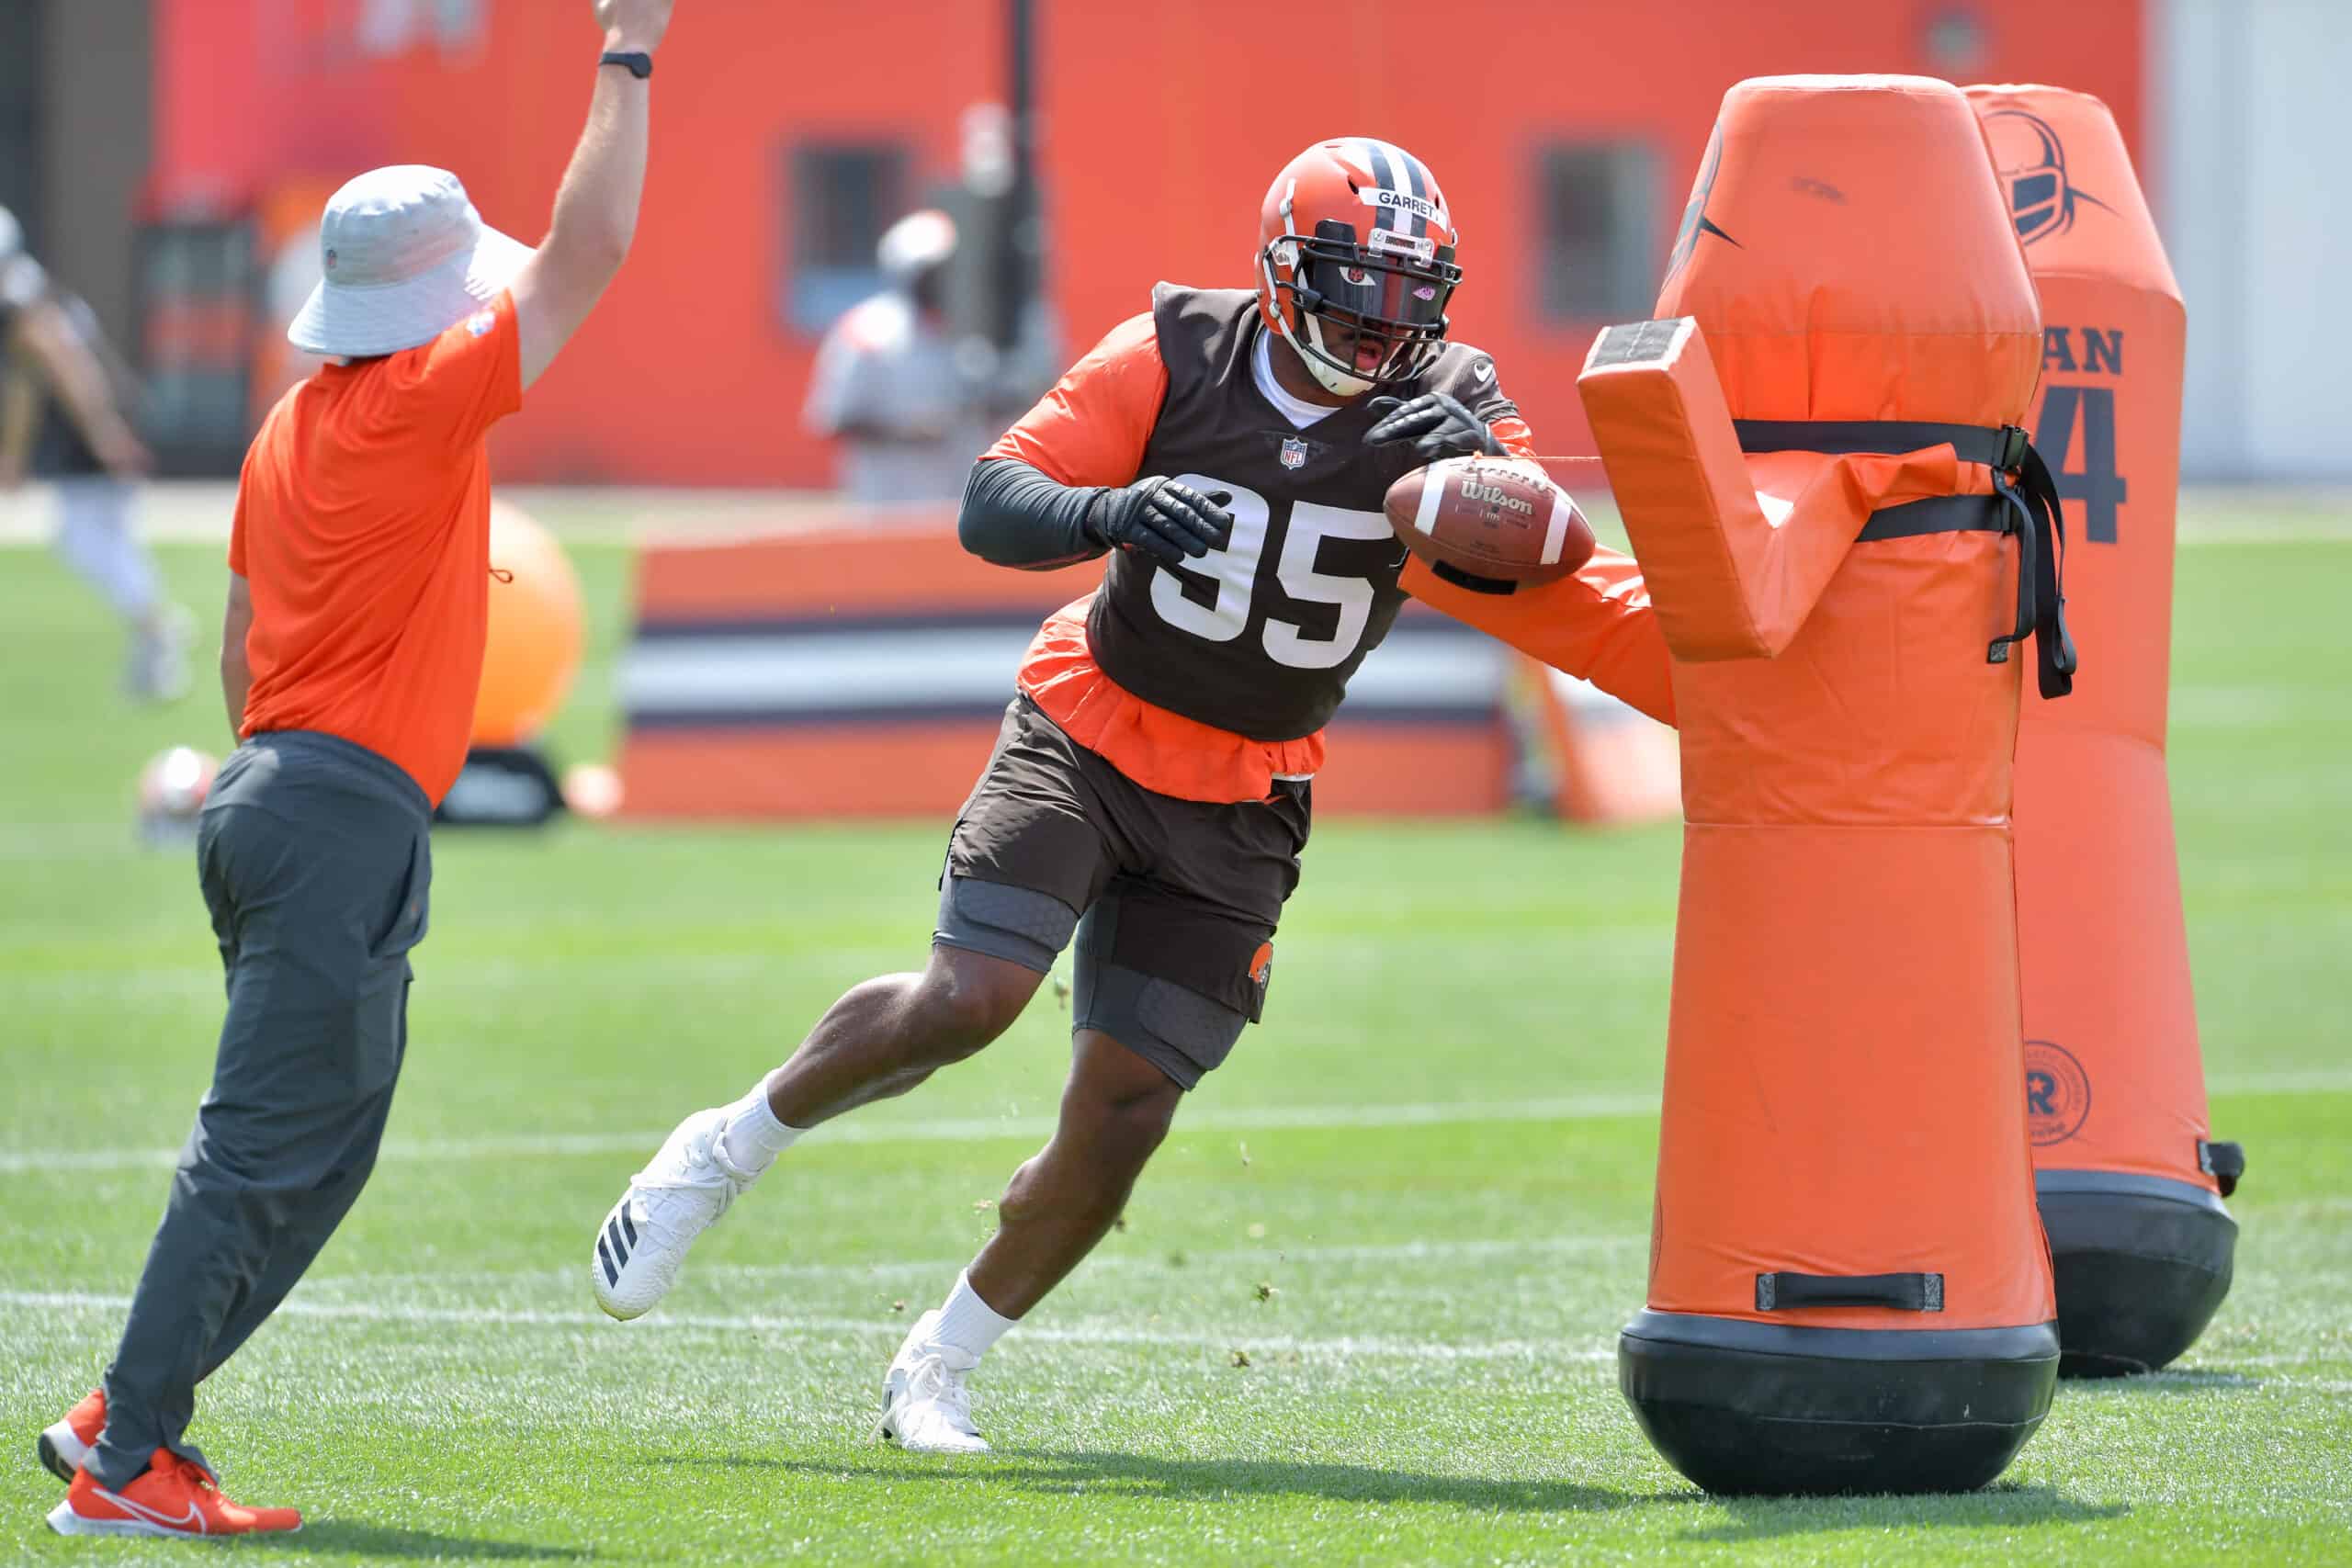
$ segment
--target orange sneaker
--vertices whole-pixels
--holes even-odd
[[[37,1442],[38,1456],[42,1465],[68,1484],[97,1441],[106,1423],[106,1404],[102,1387],[94,1390],[70,1410],[62,1419],[44,1430]]]
[[[247,1508],[224,1497],[203,1467],[167,1450],[158,1450],[148,1472],[118,1494],[99,1485],[86,1469],[78,1471],[66,1498],[47,1515],[51,1528],[62,1535],[202,1537],[295,1531],[302,1525],[300,1512],[286,1508]]]

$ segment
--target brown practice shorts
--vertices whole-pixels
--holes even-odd
[[[1192,802],[1147,790],[1069,737],[1028,699],[1018,695],[1007,710],[994,750],[951,833],[935,942],[993,954],[1044,972],[1077,931],[1074,1026],[1100,1030],[1143,1055],[1188,1089],[1225,1058],[1246,1023],[1260,1018],[1271,973],[1272,942],[1283,905],[1297,883],[1311,816],[1307,784],[1285,784],[1268,801],[1225,805]]]

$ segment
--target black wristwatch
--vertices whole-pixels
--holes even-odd
[[[600,56],[599,66],[616,65],[625,67],[636,77],[641,80],[650,78],[652,72],[652,58],[649,53],[639,51],[606,51]]]

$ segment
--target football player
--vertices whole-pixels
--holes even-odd
[[[1454,454],[1532,454],[1528,429],[1485,353],[1447,340],[1448,303],[1463,277],[1454,218],[1427,165],[1391,142],[1351,137],[1317,143],[1283,168],[1264,200],[1254,290],[1159,287],[1149,310],[1117,326],[975,465],[959,530],[972,552],[1004,567],[1043,570],[1111,555],[1101,589],[1049,619],[1030,649],[991,757],[952,830],[927,967],[866,981],[837,1000],[791,1057],[738,1101],[689,1116],[631,1182],[597,1233],[590,1262],[594,1296],[616,1318],[642,1314],[668,1291],[692,1242],[804,1132],[981,1050],[1013,1021],[1065,947],[1076,939],[1073,1060],[1051,1141],[1014,1174],[998,1206],[1000,1226],[938,1309],[922,1314],[887,1371],[882,1430],[914,1450],[985,1452],[970,1416],[966,1374],[1103,1237],[1187,1091],[1224,1060],[1265,1004],[1280,911],[1298,879],[1326,723],[1403,603],[1406,556],[1381,511],[1387,486],[1406,471]],[[1654,714],[1669,709],[1665,649],[1628,561],[1606,555],[1544,601],[1566,627],[1562,659]]]
[[[195,630],[189,613],[164,596],[153,559],[134,526],[135,480],[152,463],[130,420],[136,388],[85,302],[56,286],[27,250],[16,218],[0,208],[0,493],[18,487],[34,468],[56,480],[58,524],[55,544],[62,558],[107,598],[130,632],[123,688],[135,701],[175,701],[187,687],[187,649]]]

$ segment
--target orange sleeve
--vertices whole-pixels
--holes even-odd
[[[247,578],[248,494],[256,454],[274,440],[279,413],[275,409],[265,420],[241,465],[238,487],[233,508],[228,554],[228,569],[236,576]]]
[[[241,483],[232,515],[232,530],[228,552],[228,566],[231,572],[239,577],[247,577],[245,539],[246,526],[246,509],[243,487]]]
[[[417,427],[446,442],[453,451],[467,451],[498,421],[519,410],[522,400],[517,320],[510,292],[503,294],[416,352],[414,366],[403,367],[403,382],[396,393],[404,402],[413,399],[422,411]]]
[[[1510,456],[1536,460],[1538,456],[1531,427],[1523,417],[1515,412],[1488,423],[1488,431]]]
[[[1675,723],[1671,660],[1638,565],[1631,558],[1603,547],[1576,574],[1548,584],[1522,586],[1510,594],[1489,594],[1459,588],[1438,578],[1419,556],[1409,559],[1400,585],[1414,597],[1551,666],[1585,680],[1668,726]]]
[[[1153,315],[1147,311],[1120,323],[1070,369],[1052,389],[981,456],[983,459],[1017,457],[1059,483],[1070,486],[1125,486],[1135,479],[1167,392],[1168,373],[1158,346]]]

